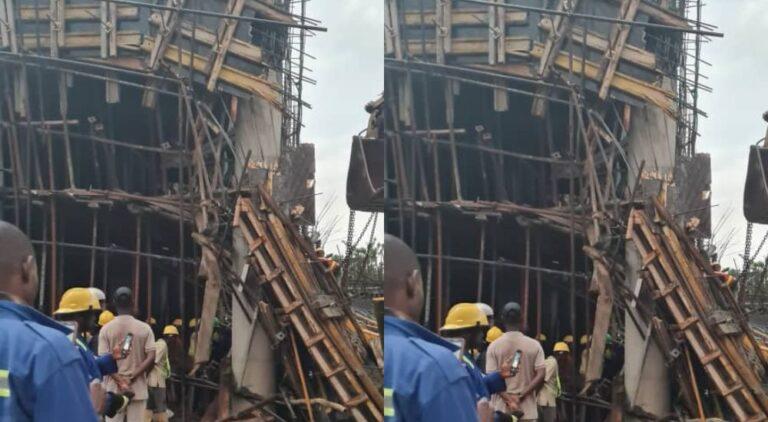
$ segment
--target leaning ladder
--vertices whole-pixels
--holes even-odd
[[[726,355],[720,349],[709,328],[701,318],[684,286],[684,281],[680,279],[674,267],[674,260],[653,231],[654,226],[645,212],[634,208],[630,214],[626,237],[634,242],[642,258],[643,268],[647,275],[646,279],[654,284],[657,299],[663,302],[675,321],[677,327],[685,336],[709,377],[734,413],[739,421],[757,421],[766,420],[766,416],[752,392],[745,384]]]
[[[285,234],[278,220],[265,213],[260,213],[255,210],[250,199],[241,197],[236,204],[234,226],[239,229],[248,244],[251,262],[264,274],[259,281],[269,288],[279,303],[284,314],[288,316],[293,326],[315,362],[356,421],[374,421],[383,420],[382,412],[376,402],[376,396],[372,399],[363,387],[359,379],[362,368],[351,369],[344,354],[351,352],[343,345],[337,345],[330,339],[326,329],[327,322],[318,317],[307,304],[301,285],[301,270],[297,271],[301,263],[287,251],[281,249],[281,242],[285,240]]]

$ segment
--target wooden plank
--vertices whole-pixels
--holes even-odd
[[[196,339],[195,353],[193,362],[195,366],[210,361],[211,343],[214,328],[213,324],[218,306],[220,295],[222,282],[221,269],[219,265],[217,254],[209,247],[205,245],[201,245],[202,251],[202,256],[205,267],[206,279],[202,309],[198,320],[199,324],[198,333]]]
[[[498,44],[496,41],[497,31],[497,26],[496,19],[497,21],[496,7],[492,6],[487,6],[487,13],[488,17],[487,20],[488,24],[487,39],[488,46],[487,50],[488,56],[488,65],[495,65],[496,61]]]
[[[317,347],[308,347],[310,354],[321,368],[324,374],[329,374],[337,370],[339,372],[346,371],[338,356],[334,346],[324,338],[320,340],[311,340],[319,337],[306,335],[302,338],[306,345],[324,344],[324,349]],[[241,198],[241,210],[247,210],[247,219],[255,230],[255,234],[250,234],[250,238],[260,237],[272,239],[271,235],[257,218],[249,200]],[[335,375],[329,377],[329,381],[344,403],[358,395],[354,393],[350,393],[340,379]],[[264,248],[275,264],[279,264],[285,256],[280,254],[279,250],[274,247],[272,240],[264,243]],[[259,262],[261,268],[268,271],[270,267],[258,249],[254,255]],[[334,361],[340,362],[331,367],[320,350],[330,352],[332,356],[336,354]],[[307,322],[311,323],[315,320],[307,307],[302,305],[301,309]],[[357,408],[351,408],[352,413],[356,420],[363,421],[368,420]],[[303,326],[303,322],[295,312],[289,315],[294,325]],[[291,278],[284,272],[283,281],[288,285],[292,284]],[[239,227],[241,231],[250,230],[243,225],[244,220],[239,219]],[[374,418],[381,417],[380,413],[372,413]],[[318,325],[317,333],[321,332]],[[355,388],[354,382],[350,387]]]
[[[100,21],[100,5],[67,5],[63,10],[63,17],[62,21]],[[48,20],[48,16],[51,15],[49,6],[41,6],[37,8],[33,6],[20,6],[19,17],[22,21],[36,21],[38,15],[41,20]],[[117,6],[117,16],[121,19],[139,19],[139,8],[132,6]],[[36,16],[36,9],[38,14]]]
[[[224,65],[221,70],[220,79],[236,87],[259,96],[268,101],[277,107],[281,107],[279,89],[276,85],[257,76]],[[169,45],[166,50],[164,59],[170,62],[187,67],[191,66],[192,56],[190,52],[183,50],[179,53],[178,48],[174,45]],[[205,57],[198,55],[194,55],[194,69],[201,72],[205,70],[208,61]],[[152,51],[153,47],[153,40],[149,39],[145,39],[140,48],[145,51]],[[179,56],[181,56],[181,63],[179,63]]]
[[[550,30],[541,55],[537,72],[539,79],[544,80],[548,79],[553,66],[560,54],[560,50],[567,35],[570,31],[571,21],[567,16],[559,15],[553,18],[552,30]],[[537,117],[543,117],[545,113],[548,101],[544,98],[540,96],[533,98],[531,114]],[[561,11],[565,11],[567,6],[574,11],[578,6],[578,0],[559,0],[555,10]],[[541,87],[536,91],[540,94],[546,96],[549,88]]]
[[[648,83],[617,72],[612,82],[612,87],[632,96],[640,99],[658,107],[668,115],[674,118],[677,116],[677,111],[674,93]],[[573,56],[572,61],[568,54],[562,53],[556,58],[555,65],[558,67],[565,70],[572,68],[575,74],[583,74],[587,78],[595,81],[599,81],[599,66],[593,62],[587,61],[583,61],[581,57]],[[540,57],[543,51],[540,44],[535,44],[530,54],[535,57]]]
[[[622,54],[632,27],[625,24],[618,24],[618,31],[614,30],[612,35],[611,44],[606,50],[603,60],[602,82],[598,92],[598,97],[604,100],[607,98],[611,82],[615,74]],[[634,21],[640,2],[640,0],[623,0],[619,15],[620,19],[628,21]]]
[[[647,0],[643,0],[639,7],[639,11],[646,14],[658,22],[658,23],[683,29],[691,29],[685,18],[670,11],[662,8],[652,3]]]
[[[449,55],[459,55],[472,54],[481,55],[488,54],[489,50],[489,41],[486,39],[454,39],[452,42],[452,47]],[[531,39],[524,37],[507,37],[505,42],[506,50],[506,54],[527,57],[527,55],[534,45]],[[422,49],[422,44],[420,40],[409,40],[407,46],[409,52],[414,55],[434,55],[436,52],[435,40],[427,40]]]
[[[50,39],[55,41],[49,43],[51,57],[59,57],[59,47],[64,46],[64,27],[65,23],[64,18],[64,4],[63,0],[50,0],[50,14],[48,15],[40,15],[41,19],[48,16],[50,31]]]
[[[257,12],[260,17],[289,24],[295,24],[297,22],[289,13],[271,6],[271,1],[268,2],[260,0],[246,0],[245,6]]]
[[[229,47],[229,53],[238,57],[254,63],[262,63],[262,49],[258,46],[250,44],[237,38],[233,38]],[[213,46],[217,42],[216,34],[201,27],[197,27],[194,32],[195,40],[203,43],[209,46]],[[192,26],[184,21],[179,28],[179,33],[184,37],[188,39],[192,39]]]
[[[69,49],[100,48],[101,44],[101,35],[98,33],[73,33],[71,32],[66,35],[65,44],[60,47],[63,49]],[[121,31],[117,33],[117,42],[118,48],[128,48],[135,49],[141,45],[142,36],[139,32],[133,31]],[[24,34],[22,40],[25,45],[36,45],[38,37],[34,34]],[[41,48],[50,48],[50,34],[40,34],[40,44]]]
[[[450,3],[443,0],[437,0],[435,3],[435,21],[434,25],[435,35],[435,59],[438,64],[445,64],[446,46],[446,38],[449,34],[450,12],[447,10]]]
[[[234,35],[236,29],[240,20],[228,19],[222,19],[220,25],[217,39],[222,41],[213,44],[212,49],[213,61],[209,61],[207,68],[207,73],[209,77],[206,87],[210,93],[214,91],[225,59]],[[226,10],[229,15],[240,16],[243,10],[245,0],[230,0]]]
[[[109,57],[109,42],[108,33],[109,11],[108,3],[102,1],[99,6],[100,26],[99,24],[100,56],[101,58],[105,59]]]
[[[487,26],[488,22],[487,10],[481,10],[453,9],[451,14],[449,23],[453,26]],[[524,25],[528,23],[528,12],[512,11],[508,10],[505,14],[504,22],[508,25]],[[420,12],[406,12],[404,18],[404,26],[409,27],[420,27],[422,23]],[[423,25],[428,28],[435,26],[435,22],[437,18],[435,13],[429,11],[425,11]]]
[[[19,53],[19,48],[18,41],[16,31],[16,17],[14,4],[14,0],[5,0],[7,23],[7,29],[9,36],[9,40],[10,48],[12,53]]]
[[[655,54],[637,47],[627,44],[624,48],[620,55],[621,59],[650,70],[656,70],[656,58]],[[609,46],[609,41],[598,34],[591,31],[587,31],[586,36],[586,45],[590,48],[603,52],[607,50]],[[585,36],[583,27],[572,26],[570,36],[573,43],[581,44],[584,40]],[[538,26],[543,29],[550,31],[552,27],[552,21],[549,19],[542,19]]]
[[[5,48],[10,48],[10,43],[9,30],[5,23],[9,21],[8,8],[7,10],[8,4],[7,0],[0,2],[0,22],[3,22],[0,25],[0,47]]]
[[[674,294],[665,297],[664,301],[691,345],[694,351],[702,362],[707,361],[704,367],[708,375],[731,408],[740,420],[745,420],[754,415],[764,415],[753,395],[743,385],[730,360],[721,355],[711,354],[717,349],[717,344],[704,324],[700,323],[696,317],[696,309],[691,306],[686,294],[681,289],[677,289]],[[633,210],[631,218],[634,218],[632,239],[643,257],[650,254],[652,250],[660,252],[659,259],[653,260],[649,266],[649,271],[658,288],[663,289],[666,283],[664,271],[670,270],[664,248],[660,244],[656,236],[650,229],[652,223],[645,214],[637,210]],[[674,271],[668,275],[676,277]],[[744,408],[742,404],[746,404],[749,408]]]
[[[585,383],[591,383],[601,378],[603,370],[603,360],[605,349],[605,339],[610,323],[613,305],[613,294],[611,281],[609,271],[601,261],[593,259],[593,263],[599,294],[596,302],[596,306],[592,331],[592,339],[590,347],[589,356],[585,378]]]

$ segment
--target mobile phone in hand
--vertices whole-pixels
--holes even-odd
[[[127,357],[131,349],[132,345],[133,335],[132,333],[128,333],[124,339],[122,343],[121,350],[121,354],[122,358],[123,358]]]

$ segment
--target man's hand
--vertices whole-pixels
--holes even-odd
[[[89,387],[91,400],[95,411],[98,416],[103,413],[106,400],[106,391],[98,380],[94,380]]]
[[[120,392],[128,391],[130,388],[130,382],[127,378],[123,376],[118,374],[115,374],[111,376],[116,383]]]
[[[493,422],[493,412],[488,401],[484,399],[477,403],[478,421],[481,422]]]
[[[120,347],[116,346],[112,351],[112,356],[116,362],[117,361],[123,359],[129,355],[130,354],[130,350],[127,352],[125,356],[124,356]]]
[[[520,408],[520,404],[521,396],[517,394],[509,393],[500,393],[500,396],[508,409],[508,413],[517,417],[522,417],[523,413]]]
[[[499,371],[502,378],[509,378],[513,377],[517,375],[517,371],[513,370],[509,361],[505,361],[501,366]]]

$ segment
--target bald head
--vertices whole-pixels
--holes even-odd
[[[385,306],[398,316],[417,321],[421,314],[424,298],[419,264],[416,255],[410,247],[398,238],[387,234],[384,240],[384,284]]]
[[[36,263],[34,257],[34,250],[27,236],[15,226],[0,220],[0,290],[29,305],[33,304],[37,293],[38,285]]]

